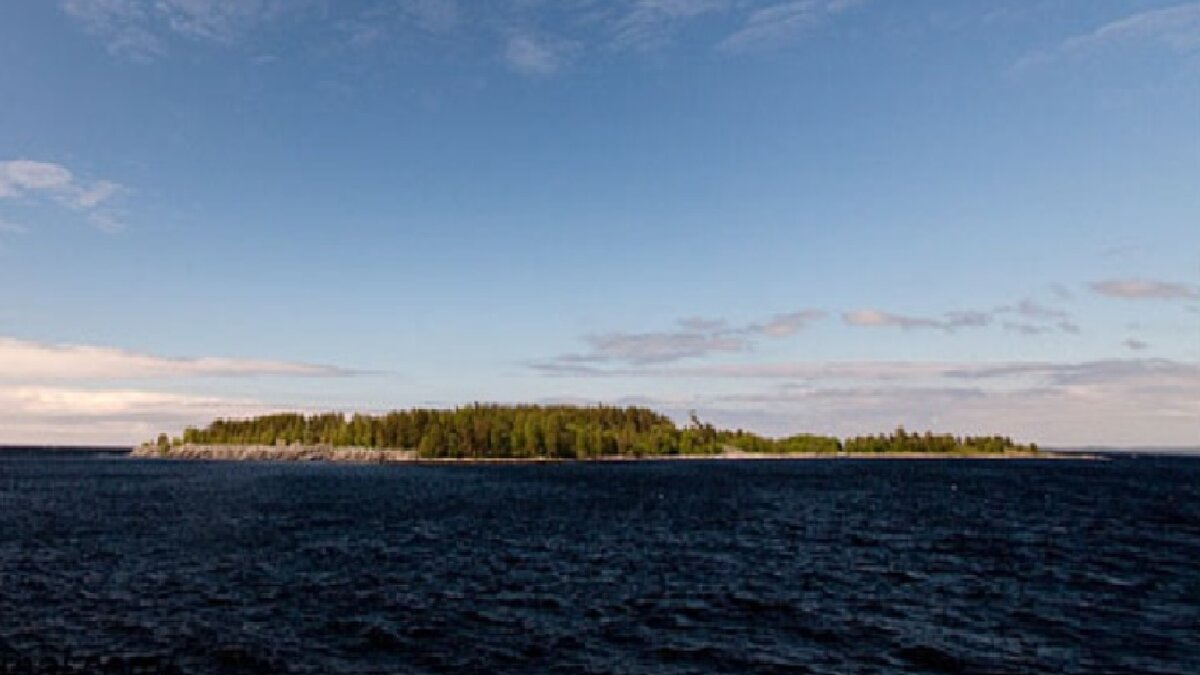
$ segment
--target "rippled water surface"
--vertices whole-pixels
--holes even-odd
[[[166,657],[184,672],[388,673],[393,672],[748,672],[1200,673],[1200,459],[1146,458],[1093,461],[896,461],[670,462],[596,465],[391,467],[306,464],[237,464],[140,461],[117,456],[0,451],[0,658],[54,654]]]

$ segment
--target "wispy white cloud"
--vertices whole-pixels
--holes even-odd
[[[569,63],[571,56],[578,50],[578,44],[572,41],[552,38],[545,35],[523,34],[510,35],[505,44],[503,54],[504,62],[514,71],[525,76],[548,76],[557,73]]]
[[[900,380],[925,380],[948,376],[962,369],[964,364],[947,362],[871,361],[827,361],[823,362],[794,362],[742,364],[724,364],[683,367],[662,368],[651,371],[627,371],[624,375],[637,374],[672,377],[767,380],[828,381],[871,381],[884,382]]]
[[[1200,2],[1189,2],[1173,6],[1133,14],[1108,23],[1089,33],[1070,37],[1062,43],[1060,50],[1066,52],[1078,52],[1126,42],[1157,43],[1179,52],[1189,51],[1200,48]]]
[[[742,380],[749,388],[725,393],[641,397],[641,402],[682,417],[691,408],[720,426],[743,427],[775,435],[806,431],[844,436],[886,431],[900,425],[917,430],[928,429],[962,434],[999,433],[1025,440],[1054,445],[1200,445],[1200,363],[1156,359],[1117,359],[1066,363],[1042,362],[862,362],[761,364],[669,369],[679,376],[729,377],[735,385]],[[629,369],[629,376],[662,377],[663,369]]]
[[[725,330],[729,328],[729,322],[724,319],[717,319],[701,317],[688,317],[678,321],[678,324],[685,329],[690,331],[707,332],[713,332]]]
[[[709,16],[731,17],[742,25],[719,44],[719,48],[730,52],[785,43],[812,25],[860,4],[866,0],[793,0],[766,5],[740,0],[622,0],[610,3],[584,1],[551,5],[521,0],[464,6],[456,0],[401,0],[346,12],[343,5],[307,0],[59,0],[64,13],[103,42],[111,53],[140,61],[150,61],[168,54],[177,38],[221,47],[237,44],[288,17],[305,15],[326,23],[353,46],[364,47],[382,43],[403,26],[434,35],[444,35],[469,24],[480,35],[507,35],[502,49],[507,63],[522,74],[545,75],[560,71],[582,48],[645,51],[669,44],[684,27]],[[557,17],[565,31],[578,33],[573,40],[552,41],[523,29],[513,36],[514,27],[542,24],[547,17]]]
[[[550,360],[531,364],[534,369],[545,374],[560,376],[607,376],[624,374],[621,365],[663,364],[688,359],[750,351],[758,340],[787,338],[828,317],[828,312],[814,308],[775,315],[764,321],[735,325],[726,320],[702,317],[690,317],[678,321],[676,330],[637,333],[617,332],[596,334],[584,337],[591,350],[581,354],[569,354]],[[1005,330],[1025,335],[1056,333],[1076,334],[1081,331],[1066,310],[1045,305],[1029,298],[986,311],[968,310],[949,311],[937,316],[921,316],[901,314],[874,309],[864,309],[842,312],[841,317],[843,324],[856,328],[892,328],[906,331],[933,330],[954,333],[963,329],[979,329],[998,324]]]
[[[1086,385],[1118,380],[1127,383],[1149,384],[1171,382],[1180,382],[1190,384],[1200,384],[1200,364],[1159,358],[1142,358],[1138,359],[1111,359],[1077,362],[1027,362],[986,364],[969,364],[948,373],[951,377],[967,379],[987,379],[1019,377],[1035,378],[1053,385]]]
[[[388,28],[381,19],[373,14],[368,14],[341,20],[335,24],[338,31],[343,34],[348,45],[355,48],[369,48],[385,40],[388,36],[389,32]]]
[[[775,380],[825,384],[870,383],[874,385],[904,383],[908,384],[957,383],[966,381],[998,383],[1006,387],[1022,383],[1028,387],[1054,385],[1080,385],[1117,378],[1127,382],[1136,380],[1146,382],[1177,380],[1200,383],[1200,364],[1157,358],[1109,359],[1075,362],[1019,361],[1010,362],[926,361],[869,361],[787,362],[634,368],[611,371],[607,374],[646,378],[653,377],[746,380]]]
[[[74,180],[70,171],[59,164],[22,159],[0,162],[0,198],[15,197],[27,192],[47,191],[56,192],[67,190],[72,186]]]
[[[593,350],[586,358],[602,361],[617,361],[639,364],[660,363],[724,352],[740,352],[747,348],[747,341],[741,337],[718,333],[678,331],[680,332],[631,334],[615,333],[589,336],[585,338]]]
[[[1128,349],[1134,351],[1141,351],[1145,350],[1149,347],[1148,343],[1142,340],[1134,338],[1128,338],[1122,342],[1122,345]]]
[[[793,41],[805,32],[831,17],[863,4],[866,0],[788,0],[757,9],[750,13],[743,26],[720,42],[717,47],[724,51],[735,52],[779,47]]]
[[[164,44],[148,26],[151,13],[150,3],[133,0],[66,0],[61,5],[67,16],[78,22],[88,32],[104,40],[110,54],[126,56],[136,60],[149,60],[164,53]]]
[[[1038,335],[1057,332],[1075,334],[1081,331],[1065,310],[1044,305],[1032,299],[1027,298],[1014,304],[1000,306],[987,311],[973,310],[950,311],[936,317],[897,314],[876,309],[867,309],[845,312],[842,317],[845,324],[856,327],[875,328],[898,328],[904,330],[928,329],[952,332],[965,328],[982,328],[998,323],[1005,330],[1025,335]]]
[[[1005,305],[994,310],[992,314],[997,317],[1016,317],[1005,319],[1001,325],[1005,330],[1031,336],[1058,332],[1072,334],[1077,334],[1081,331],[1068,312],[1060,308],[1046,306],[1028,297],[1013,305]]]
[[[1027,318],[1038,319],[1064,320],[1069,318],[1068,313],[1063,309],[1046,306],[1030,298],[1026,298],[1013,305],[1003,306],[996,311],[1001,312],[1011,312]]]
[[[1158,444],[1169,445],[1200,444],[1196,423],[1200,416],[1200,380],[1194,372],[1166,380],[1158,377],[1149,380],[1112,374],[1085,385],[1032,385],[1017,388],[986,386],[876,386],[783,388],[737,404],[739,408],[753,412],[765,425],[772,416],[779,433],[808,430],[845,435],[888,430],[900,425],[913,429],[929,429],[964,434],[999,433],[1050,445],[1133,445]]]
[[[128,381],[156,381],[172,388],[195,384],[196,378],[308,377],[348,377],[358,373],[333,366],[287,361],[215,357],[175,358],[108,347],[85,345],[56,345],[0,336],[0,443],[71,444],[129,444],[146,440],[162,431],[177,431],[188,425],[204,425],[216,417],[245,416],[285,410],[307,410],[306,406],[269,404],[246,396],[206,395],[149,389],[142,385],[127,387]]]
[[[1124,299],[1137,299],[1184,300],[1200,298],[1200,288],[1195,286],[1172,282],[1143,279],[1113,279],[1090,283],[1090,287],[1094,292],[1108,297]]]
[[[170,28],[183,35],[220,42],[230,42],[244,30],[277,13],[284,4],[262,0],[155,0],[153,8]]]
[[[83,417],[111,417],[115,415],[145,414],[170,409],[202,407],[208,409],[216,407],[243,407],[256,404],[253,400],[198,396],[138,390],[85,389],[79,388],[23,385],[0,387],[0,401],[4,401],[8,414],[19,413],[25,415]]]
[[[80,188],[73,197],[74,202],[79,208],[90,209],[98,206],[125,190],[121,185],[107,180],[98,180],[89,186]]]
[[[1051,323],[1036,323],[1028,321],[1018,321],[1008,320],[1002,322],[1001,326],[1007,331],[1026,336],[1038,336],[1058,332],[1070,334],[1079,334],[1081,330],[1078,325],[1070,321],[1064,320]]]
[[[0,385],[0,444],[97,444],[130,445],[148,440],[163,431],[180,430],[189,425],[203,425],[217,417],[241,417],[297,408],[267,405],[254,399],[192,395],[132,389],[86,388],[37,385]]]
[[[124,229],[125,225],[118,217],[111,213],[101,211],[88,214],[87,219],[90,224],[98,230],[109,234],[113,234],[119,232]]]
[[[0,233],[21,234],[25,233],[29,230],[27,227],[21,224],[4,220],[0,220]]]
[[[55,345],[0,336],[0,380],[75,380],[153,378],[281,376],[308,377],[346,376],[354,373],[333,366],[281,361],[211,357],[189,358],[172,358],[108,347],[87,345]]]
[[[349,17],[334,21],[332,24],[350,46],[363,49],[376,46],[413,31],[434,36],[442,36],[452,33],[462,25],[462,11],[456,0],[407,0],[399,3],[372,6]]]
[[[867,0],[790,0],[765,3],[761,0],[584,0],[556,3],[522,0],[488,3],[462,3],[457,0],[401,0],[363,5],[310,0],[58,0],[64,14],[105,44],[111,54],[143,62],[158,60],[187,43],[223,47],[243,47],[279,25],[308,20],[330,43],[364,50],[417,34],[439,37],[453,35],[466,46],[493,45],[499,36],[501,57],[510,68],[523,75],[546,77],[589,55],[610,52],[646,52],[668,45],[687,28],[712,18],[710,28],[738,26],[716,46],[727,53],[774,46],[789,42],[808,29]]]
[[[600,374],[597,364],[629,364],[636,365],[659,364],[723,353],[737,353],[749,350],[757,338],[785,338],[793,335],[826,316],[824,311],[810,309],[775,315],[764,322],[733,326],[728,320],[697,317],[684,318],[677,322],[678,329],[658,332],[630,333],[616,332],[590,335],[583,338],[590,348],[587,353],[564,355],[550,361],[533,364],[534,369],[547,374],[562,375],[580,374],[589,375]]]
[[[845,324],[858,327],[883,328],[898,328],[906,330],[923,329],[933,329],[951,332],[961,328],[970,328],[986,326],[992,322],[992,316],[987,313],[972,311],[960,311],[948,312],[940,318],[934,318],[897,314],[874,309],[863,309],[843,313],[842,317]]]
[[[776,315],[763,324],[755,324],[749,327],[749,330],[769,337],[780,338],[791,336],[813,323],[826,317],[826,312],[819,310],[803,310],[800,311]]]
[[[1173,6],[1139,12],[1111,21],[1089,32],[1068,37],[1052,49],[1034,52],[1023,57],[1014,64],[1013,70],[1018,71],[1050,62],[1062,58],[1089,54],[1120,45],[1144,45],[1161,47],[1181,54],[1190,53],[1200,49],[1200,2],[1188,2]]]
[[[66,15],[77,22],[88,32],[103,40],[110,53],[141,61],[152,60],[165,54],[172,35],[212,44],[231,45],[256,29],[296,12],[322,5],[312,0],[63,0],[61,6]],[[407,4],[416,6],[435,3],[415,0]],[[426,9],[423,14],[432,14],[433,9]]]
[[[114,182],[106,180],[87,181],[78,179],[68,168],[56,163],[22,159],[0,161],[0,199],[16,199],[26,197],[46,197],[61,205],[87,213],[89,222],[103,230],[111,232],[121,229],[121,222],[109,208],[113,199],[126,191],[124,187]]]
[[[895,314],[874,309],[863,309],[842,313],[843,322],[848,325],[862,327],[898,327],[904,329],[927,328],[943,328],[941,322],[935,319]]]
[[[432,33],[444,33],[454,29],[459,26],[462,16],[462,11],[456,0],[410,0],[403,5],[402,11],[413,19],[420,28]]]
[[[673,33],[682,24],[707,14],[723,12],[730,8],[730,0],[635,0],[628,10],[612,22],[611,28],[612,32],[611,46],[618,49],[646,50],[662,46],[670,41]]]

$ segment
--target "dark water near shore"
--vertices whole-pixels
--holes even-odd
[[[591,465],[406,467],[158,462],[103,455],[0,451],[0,662],[19,656],[163,657],[185,672],[389,673],[394,672],[748,672],[1200,673],[1200,459],[1149,457],[1094,461],[897,461],[675,462]]]

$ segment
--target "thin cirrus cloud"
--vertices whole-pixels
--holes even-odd
[[[1112,298],[1139,300],[1188,300],[1200,298],[1200,288],[1180,283],[1142,279],[1110,279],[1091,283],[1090,287],[1095,293]]]
[[[113,232],[122,229],[123,225],[111,208],[114,199],[127,191],[123,186],[108,180],[80,180],[70,169],[57,163],[23,159],[0,161],[0,200],[32,199],[47,198],[52,202],[86,214],[87,221],[99,230]]]
[[[738,353],[748,351],[759,338],[783,338],[793,335],[826,316],[822,310],[809,309],[775,315],[762,322],[736,326],[725,320],[691,317],[676,321],[677,329],[668,331],[636,333],[615,332],[585,336],[584,340],[591,349],[585,353],[564,355],[547,362],[536,363],[531,367],[546,374],[565,375],[586,375],[601,374],[598,364],[625,364],[638,366],[661,364],[724,353]]]
[[[871,382],[847,385],[785,386],[763,392],[764,396],[741,406],[776,418],[780,434],[799,427],[848,436],[871,429],[885,431],[899,425],[962,433],[1007,433],[1053,445],[1083,445],[1092,443],[1176,445],[1200,441],[1195,423],[1200,417],[1200,364],[1152,359],[1135,359],[1066,363],[1014,364],[965,364],[941,380],[927,383],[904,381],[886,386]]]
[[[151,391],[139,389],[88,388],[74,386],[30,385],[6,385],[0,382],[0,429],[4,430],[3,442],[20,444],[91,445],[99,444],[124,445],[147,440],[167,429],[181,429],[191,425],[204,424],[217,417],[243,417],[287,410],[296,411],[296,406],[274,406],[249,398],[219,397]]]
[[[1081,331],[1068,312],[1062,309],[1046,306],[1030,298],[1026,298],[1013,305],[1006,305],[994,309],[991,315],[1003,319],[1002,326],[1005,330],[1023,335],[1039,335],[1058,332],[1078,335]]]
[[[1173,383],[1200,387],[1200,364],[1163,358],[1133,358],[1129,359],[1105,359],[1077,362],[1020,361],[1012,362],[890,361],[779,362],[775,363],[719,364],[626,369],[618,373],[625,376],[707,379],[799,381],[809,383],[846,383],[850,382],[880,384],[930,382],[957,383],[965,382],[1023,383],[1027,386],[1087,386],[1117,381],[1147,385]]]
[[[738,364],[717,364],[683,367],[660,368],[652,372],[630,370],[629,375],[639,374],[681,378],[702,378],[746,380],[839,381],[869,381],[880,382],[926,380],[946,377],[960,370],[965,365],[950,362],[884,361],[843,361],[807,362],[797,362]]]
[[[749,3],[738,0],[622,0],[609,3],[584,2],[546,4],[521,0],[463,5],[455,0],[415,0],[362,7],[308,0],[281,2],[273,0],[60,0],[61,11],[85,31],[102,42],[111,54],[137,61],[152,61],[168,55],[179,41],[218,46],[237,45],[283,21],[316,23],[329,40],[360,48],[384,44],[393,34],[416,31],[440,37],[456,32],[456,39],[465,44],[499,45],[505,65],[520,75],[543,77],[559,72],[585,52],[647,52],[670,44],[685,27],[711,16],[725,23],[724,37],[715,44],[717,51],[738,52],[778,47],[791,43],[807,31],[867,0],[795,0]],[[560,19],[554,26],[543,26],[547,15]]]
[[[1034,52],[1023,57],[1014,64],[1013,70],[1018,71],[1052,62],[1061,58],[1082,56],[1120,45],[1139,45],[1160,47],[1179,54],[1190,53],[1200,49],[1200,2],[1188,2],[1172,6],[1139,12],[1116,19],[1087,32],[1066,38],[1053,48]]]
[[[1186,52],[1200,48],[1200,2],[1189,2],[1173,6],[1140,12],[1112,21],[1088,33],[1067,38],[1060,46],[1061,52],[1079,52],[1127,42],[1143,43],[1148,42],[1160,44],[1178,52]]]
[[[743,337],[716,332],[679,331],[674,332],[633,334],[615,333],[589,336],[585,339],[592,348],[592,352],[582,358],[602,361],[618,361],[636,364],[665,363],[691,357],[697,357],[722,352],[741,352],[749,345]]]
[[[103,41],[109,53],[136,61],[151,61],[167,54],[175,37],[198,43],[220,46],[232,45],[275,23],[307,15],[333,28],[334,34],[345,38],[351,45],[361,47],[380,42],[401,22],[431,34],[444,34],[460,24],[460,9],[456,0],[411,0],[393,5],[375,5],[350,18],[328,20],[337,7],[317,0],[290,0],[284,3],[273,0],[64,0],[61,4],[63,12],[90,34]]]
[[[138,390],[104,389],[22,385],[11,387],[0,387],[0,401],[4,401],[6,412],[47,417],[134,417],[171,411],[180,412],[194,409],[237,408],[258,407],[258,402],[248,399],[235,399]]]
[[[719,51],[734,52],[774,48],[787,44],[823,21],[863,4],[866,0],[790,0],[754,10],[750,13],[742,27],[722,40],[718,45]]]
[[[189,358],[172,358],[108,347],[85,345],[54,345],[0,336],[0,380],[61,380],[213,377],[285,376],[296,377],[332,377],[352,375],[356,372],[332,366],[282,361],[211,357]]]
[[[441,34],[454,29],[461,24],[462,16],[462,11],[456,0],[412,0],[403,6],[402,10],[406,16],[410,18],[422,29],[431,33]]]
[[[663,46],[671,41],[673,35],[680,25],[706,15],[728,11],[731,3],[727,0],[635,0],[626,13],[612,20],[610,29],[612,34],[609,46],[618,50],[627,50],[643,51]]]
[[[521,75],[538,77],[552,75],[558,72],[568,64],[572,56],[578,50],[578,44],[571,41],[529,34],[519,34],[509,37],[504,47],[503,56],[505,62],[511,70]]]
[[[921,329],[933,329],[952,332],[962,328],[973,328],[987,326],[992,322],[992,316],[988,313],[973,311],[960,311],[948,312],[940,318],[934,318],[896,314],[875,309],[865,309],[846,312],[842,315],[843,322],[849,326],[880,328],[894,327],[906,330]]]
[[[787,313],[777,314],[763,321],[736,326],[723,319],[691,317],[678,320],[676,330],[637,333],[615,332],[588,335],[583,338],[590,348],[587,352],[562,355],[557,358],[532,364],[533,369],[544,374],[560,376],[608,376],[624,374],[621,364],[635,366],[658,365],[722,354],[750,352],[758,340],[788,338],[829,316],[824,310],[807,309]],[[1077,334],[1081,330],[1065,310],[1044,305],[1032,299],[1023,300],[986,311],[967,310],[951,311],[935,317],[900,314],[874,309],[852,310],[841,314],[842,323],[855,328],[881,329],[892,328],[906,331],[933,330],[954,333],[962,329],[978,329],[998,324],[1003,330],[1030,336],[1051,333]]]
[[[1087,386],[1102,385],[1115,382],[1148,386],[1179,384],[1189,387],[1200,387],[1200,364],[1163,358],[1137,358],[1133,359],[1107,359],[1079,362],[1058,363],[1054,362],[1033,362],[970,364],[947,372],[947,376],[965,379],[986,379],[1020,377],[1033,378],[1055,386]]]
[[[304,0],[287,3],[259,0],[65,0],[61,6],[66,15],[77,22],[88,32],[102,39],[110,53],[138,60],[152,60],[167,52],[167,36],[173,35],[220,44],[229,44],[259,25],[313,4]]]
[[[896,314],[875,309],[863,309],[843,313],[842,318],[845,324],[858,327],[895,327],[907,330],[925,328],[948,329],[943,321],[929,318]]]
[[[218,417],[239,417],[283,411],[307,410],[304,406],[271,404],[254,398],[219,395],[204,395],[122,386],[123,381],[196,382],[197,378],[304,377],[349,377],[360,373],[333,366],[283,361],[210,357],[172,358],[107,347],[84,345],[54,345],[0,336],[0,425],[5,443],[66,444],[127,444],[148,439],[162,431],[204,424]]]
[[[1200,442],[1196,426],[1200,413],[1200,363],[1161,359],[1108,359],[1077,362],[810,362],[720,365],[691,368],[628,369],[626,375],[644,377],[672,374],[678,377],[725,378],[745,389],[698,395],[667,395],[640,401],[681,417],[691,410],[724,427],[751,425],[767,434],[788,434],[805,431],[843,436],[888,431],[901,424],[911,429],[958,433],[1003,433],[1051,445],[1083,445],[1101,442],[1112,445],[1179,445]]]
[[[1034,319],[1043,319],[1064,320],[1069,318],[1068,313],[1064,310],[1046,306],[1030,298],[1026,298],[1013,305],[1009,305],[998,308],[997,312],[1011,312],[1026,317]]]
[[[1134,338],[1128,338],[1122,342],[1122,345],[1128,349],[1134,351],[1141,351],[1145,350],[1149,347],[1148,343],[1142,340]]]
[[[150,4],[131,0],[66,0],[61,6],[64,13],[91,34],[96,36],[104,42],[109,53],[139,60],[148,60],[164,53],[164,44],[149,23],[154,9]]]
[[[751,325],[748,329],[753,333],[757,333],[774,338],[788,337],[807,327],[812,323],[823,319],[827,314],[822,310],[803,310],[800,311],[776,315],[764,323]]]
[[[865,309],[843,312],[842,321],[849,326],[863,328],[896,328],[907,331],[914,330],[936,330],[952,333],[964,328],[983,328],[998,323],[1004,330],[1025,335],[1038,335],[1057,332],[1075,334],[1080,332],[1080,328],[1065,310],[1046,306],[1028,298],[1013,304],[1000,306],[987,311],[969,310],[951,311],[935,317],[900,314],[874,309]]]
[[[0,233],[21,234],[25,233],[29,230],[26,226],[21,224],[4,220],[0,220]]]
[[[352,16],[332,22],[333,26],[351,47],[366,48],[383,43],[400,35],[410,34],[414,31],[433,36],[445,36],[462,26],[462,11],[456,0],[410,0],[400,5],[375,5]]]

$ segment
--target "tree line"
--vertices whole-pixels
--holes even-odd
[[[989,436],[971,436],[959,437],[947,434],[934,434],[928,431],[923,434],[908,433],[901,426],[889,435],[868,435],[846,439],[842,444],[843,452],[858,454],[887,453],[978,454],[998,454],[1018,452],[1038,452],[1037,444],[1016,444],[1010,437],[997,435]]]
[[[757,453],[872,453],[905,452],[953,453],[975,452],[992,453],[1036,450],[1036,446],[1017,445],[1008,438],[910,434],[901,429],[887,436],[864,436],[845,440],[803,433],[783,438],[768,438],[742,430],[719,430],[691,415],[689,422],[680,428],[669,417],[643,407],[475,404],[452,409],[413,409],[377,415],[330,413],[307,415],[295,413],[274,414],[245,419],[217,419],[204,428],[188,427],[180,438],[172,439],[160,434],[156,444],[164,448],[182,443],[201,445],[317,445],[410,449],[423,458],[541,458],[586,459],[608,457],[716,454],[731,449]]]

